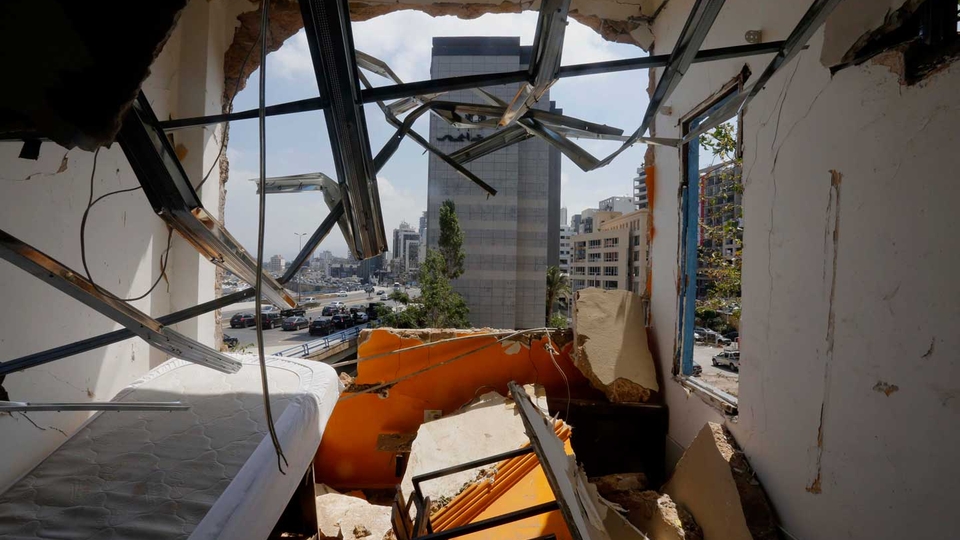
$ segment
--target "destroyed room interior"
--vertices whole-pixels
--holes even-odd
[[[449,538],[555,540],[952,539],[960,529],[960,3],[953,0],[7,0],[0,5],[0,538],[440,540]],[[303,308],[301,271],[316,264],[315,253],[345,244],[346,259],[361,266],[397,250],[386,210],[400,203],[393,183],[396,160],[415,156],[424,173],[410,180],[439,213],[434,173],[455,194],[465,228],[467,271],[451,289],[486,299],[472,326],[390,326],[403,310],[434,310],[421,247],[419,297],[405,299],[403,278],[383,279],[363,290],[316,293],[343,329],[313,337],[315,318]],[[596,213],[581,246],[574,237],[569,280],[575,287],[562,299],[568,325],[550,323],[554,302],[542,281],[558,240],[561,175],[564,185],[587,184],[628,160],[645,198],[641,210]],[[413,12],[435,22],[432,65],[415,69],[360,44],[376,43],[361,24]],[[717,267],[704,267],[710,245],[705,196],[721,170],[736,173],[736,240],[723,239]],[[287,139],[277,121],[300,118],[329,167],[268,176]],[[264,238],[271,238],[265,208],[309,200],[291,254],[274,272]],[[267,68],[297,45],[307,98],[275,100],[287,80]],[[264,345],[287,330],[265,330],[270,309],[302,320],[307,337],[282,351]],[[555,189],[510,184],[496,167],[521,162],[526,152]],[[580,62],[572,29],[629,51],[629,57]],[[706,311],[700,302],[736,257],[736,303]],[[523,45],[471,24],[488,17],[524,16]],[[475,49],[502,59],[471,75],[440,68]],[[469,266],[487,258],[515,291],[508,302]],[[476,248],[471,218],[501,231],[498,249]],[[399,27],[399,48],[430,50],[416,27]],[[613,264],[578,273],[577,261],[615,262],[635,285],[618,289]],[[249,212],[224,217],[241,184],[250,186]],[[588,89],[591,104],[559,100],[561,84]],[[703,160],[723,132],[727,161],[712,169]],[[732,340],[702,327],[708,315],[736,329]],[[258,314],[239,330],[229,321],[233,309]],[[614,75],[634,74],[633,84],[612,88]],[[436,248],[435,215],[422,235]],[[622,245],[626,256],[591,250]],[[707,369],[735,382],[718,387]],[[586,106],[607,109],[617,127]]]

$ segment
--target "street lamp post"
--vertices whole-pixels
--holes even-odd
[[[299,307],[301,300],[301,275],[302,268],[297,270],[297,303]],[[299,245],[298,254],[302,249],[302,237],[309,233],[293,233],[299,237]]]

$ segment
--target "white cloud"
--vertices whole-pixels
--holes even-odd
[[[305,33],[302,30],[284,42],[280,49],[270,55],[267,62],[268,73],[274,73],[290,81],[304,75],[313,76],[313,65]]]
[[[381,200],[384,226],[388,234],[398,227],[401,221],[405,221],[416,228],[421,214],[426,208],[426,201],[409,190],[399,188],[383,176],[378,176],[378,188]]]

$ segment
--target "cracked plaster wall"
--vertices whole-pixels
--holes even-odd
[[[745,220],[739,418],[725,420],[755,468],[786,529],[794,538],[934,538],[954,535],[951,479],[960,475],[954,449],[960,445],[956,424],[960,415],[960,333],[960,286],[953,276],[960,261],[960,238],[952,232],[960,225],[954,202],[960,194],[958,141],[960,66],[953,65],[913,88],[900,85],[896,75],[874,61],[840,71],[832,77],[821,61],[824,29],[811,39],[809,48],[777,74],[749,108],[744,119]],[[679,160],[677,150],[659,147],[655,151],[658,184],[654,204],[652,315],[655,350],[665,374],[672,370],[677,318]],[[762,28],[764,41],[784,38],[807,6],[784,0],[764,2],[728,0],[704,47],[741,44],[745,30]],[[678,136],[680,118],[737,74],[746,62],[756,77],[769,60],[768,56],[692,66],[668,103],[674,113],[656,117],[657,136]],[[664,394],[671,409],[670,438],[680,447],[688,445],[706,421],[725,421],[718,411],[667,379]],[[655,22],[656,53],[668,53],[693,0],[672,0]],[[826,28],[844,28],[849,22],[830,19]]]
[[[79,243],[79,223],[88,199],[94,153],[43,143],[39,161],[19,160],[20,143],[0,143],[0,182],[5,196],[0,201],[0,228],[34,246],[75,270],[82,270]],[[159,118],[190,116],[219,112],[223,81],[223,57],[233,33],[226,30],[225,0],[192,1],[182,14],[176,30],[153,65],[143,88]],[[143,294],[159,275],[160,257],[166,247],[167,231],[140,191],[104,198],[91,212],[86,232],[88,264],[96,281],[118,295],[133,296]],[[0,312],[0,362],[121,328],[115,323],[6,262],[0,262],[0,295],[6,308]],[[132,339],[7,376],[3,385],[12,400],[43,402],[106,401],[167,357],[138,339]],[[4,457],[4,466],[0,472],[0,490],[38,463],[90,415],[83,412],[41,412],[0,416],[0,452]],[[164,280],[150,296],[132,305],[155,317],[214,298],[214,268],[175,234],[168,268],[169,284]],[[183,164],[189,176],[198,181],[213,162],[219,147],[210,129],[178,131],[174,142],[187,150]],[[99,151],[94,196],[138,184],[119,146]],[[178,331],[214,345],[214,319],[212,314],[174,326]],[[207,207],[217,209],[220,189],[213,180],[200,193]]]

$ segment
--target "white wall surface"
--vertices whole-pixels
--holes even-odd
[[[0,228],[82,273],[78,227],[89,196],[93,154],[77,149],[70,151],[49,142],[42,145],[39,161],[19,160],[20,143],[0,143]],[[222,1],[193,0],[184,12],[176,29],[152,67],[143,88],[159,118],[178,117],[220,112],[223,54],[232,36]],[[87,261],[96,282],[119,296],[139,296],[160,276],[160,257],[166,247],[167,229],[139,190],[106,198],[93,209],[87,223]],[[0,311],[0,362],[120,328],[117,324],[8,263],[0,261],[0,294],[5,308]],[[167,357],[138,339],[132,339],[7,376],[3,384],[13,400],[44,402],[105,401]],[[0,455],[4,455],[4,465],[0,470],[0,490],[31,468],[66,438],[90,414],[81,412],[43,412],[0,416]],[[150,296],[132,305],[155,317],[214,298],[214,268],[175,234],[167,276]],[[139,185],[117,144],[99,153],[94,184],[95,197],[117,189]],[[174,140],[188,149],[185,168],[196,184],[213,162],[220,145],[209,129],[181,131]],[[213,314],[177,326],[177,330],[213,346]],[[206,207],[217,212],[217,170],[201,194]],[[189,39],[183,35],[185,26],[196,32]],[[205,36],[199,43],[194,36]]]
[[[960,263],[960,215],[955,206],[960,193],[960,100],[960,66],[955,64],[913,87],[904,87],[887,68],[869,62],[831,75],[820,63],[823,30],[812,38],[809,49],[784,68],[750,106],[744,118],[744,252],[739,419],[726,421],[757,471],[787,531],[794,538],[945,538],[955,536],[958,524],[953,484],[960,475],[956,449],[960,447],[960,283],[954,276]],[[657,147],[654,216],[652,310],[655,348],[664,373],[670,374],[676,342],[680,165],[677,150]],[[764,41],[784,39],[810,2],[729,0],[704,46],[742,45],[745,30],[762,28]],[[737,74],[746,62],[756,77],[770,59],[766,56],[693,66],[667,104],[673,112],[656,118],[657,136],[678,137],[680,118]],[[719,412],[666,376],[665,397],[671,409],[670,438],[681,446],[688,445],[705,421],[725,421]],[[655,23],[656,53],[669,53],[693,1],[675,0],[669,3]],[[831,169],[843,175],[838,190],[831,186]],[[882,384],[898,386],[887,396]]]

